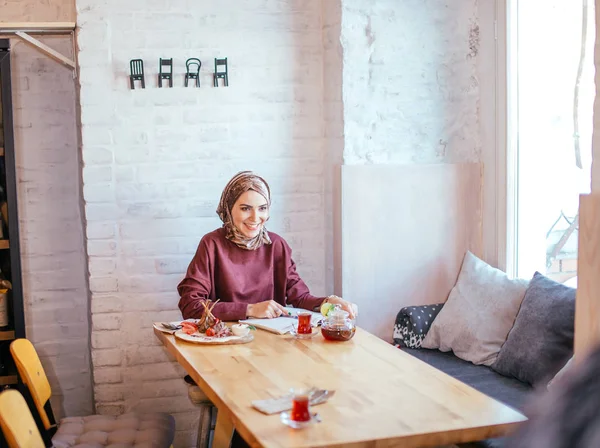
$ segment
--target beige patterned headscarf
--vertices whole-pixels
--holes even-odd
[[[270,195],[270,189],[266,181],[262,178],[249,171],[243,171],[236,174],[229,182],[223,190],[218,207],[216,211],[223,223],[223,226],[226,230],[226,238],[231,241],[239,247],[248,250],[255,250],[259,248],[264,244],[272,244],[264,224],[257,236],[253,238],[247,238],[233,223],[231,213],[233,206],[239,197],[247,191],[252,190],[262,195],[267,201],[269,207],[271,202]]]

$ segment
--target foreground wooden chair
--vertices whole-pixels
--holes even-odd
[[[23,396],[16,390],[10,389],[0,393],[0,428],[1,428],[9,448],[44,448],[44,442],[42,438],[32,415]]]
[[[200,417],[199,422],[196,448],[210,448],[211,433],[214,433],[215,425],[213,425],[213,413],[216,413],[216,409],[214,405],[198,386],[190,376],[186,374],[184,380],[188,386],[188,396],[190,400],[200,411]]]
[[[53,445],[66,448],[83,443],[91,444],[95,446],[146,444],[153,447],[167,448],[173,443],[175,428],[175,422],[171,415],[163,413],[128,413],[117,417],[111,416],[98,415],[83,417],[69,417],[62,419],[57,426],[50,405],[51,388],[36,351],[31,342],[26,339],[17,339],[11,343],[10,349],[19,373],[23,382],[27,387],[31,395],[43,427],[41,431],[46,431],[45,439],[47,446],[50,439]]]

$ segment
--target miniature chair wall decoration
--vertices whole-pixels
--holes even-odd
[[[173,87],[173,77],[172,79],[173,71],[173,58],[165,59],[159,58],[159,66],[158,83],[159,87],[162,87],[162,80],[165,79],[169,81],[169,87]]]
[[[9,448],[20,448],[24,447],[31,448],[44,448],[45,445],[37,426],[24,398],[17,390],[9,389],[0,394],[0,426]]]
[[[134,59],[130,61],[130,85],[131,89],[135,89],[134,81],[141,81],[142,88],[145,88],[144,70],[143,63],[143,59]]]
[[[51,441],[54,446],[67,447],[74,446],[80,443],[89,443],[95,446],[105,446],[112,443],[132,446],[136,443],[141,444],[145,443],[154,447],[168,448],[173,441],[175,432],[175,421],[171,415],[159,412],[143,413],[131,412],[119,416],[101,415],[63,418],[58,426],[54,424],[54,418],[51,414],[50,400],[51,388],[36,351],[30,341],[26,339],[17,339],[11,343],[10,350],[16,365],[18,372],[33,398],[35,408],[43,426],[40,430],[44,439],[48,440],[48,434],[52,431]]]
[[[215,66],[214,71],[214,77],[213,79],[214,87],[218,87],[218,79],[224,79],[224,86],[228,86],[228,65],[227,58],[220,59],[216,57],[214,61]]]
[[[187,88],[189,79],[195,79],[195,83],[196,87],[200,87],[200,77],[201,61],[197,58],[189,58],[186,62],[185,86]]]

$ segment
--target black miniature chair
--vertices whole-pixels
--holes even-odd
[[[141,83],[142,88],[145,88],[144,70],[143,63],[143,59],[134,59],[130,61],[130,85],[131,89],[135,89],[134,81],[138,80],[142,82]]]
[[[165,79],[169,81],[169,87],[173,87],[173,81],[172,77],[173,73],[173,58],[168,59],[164,59],[160,58],[159,61],[159,68],[158,81],[159,87],[162,87],[162,80]],[[163,67],[165,67],[165,70],[169,70],[163,72]]]
[[[215,69],[213,83],[214,83],[214,87],[218,87],[218,79],[224,79],[224,86],[228,86],[228,69],[227,58],[219,59],[215,57]],[[218,66],[224,66],[224,70],[219,71]]]
[[[196,58],[189,58],[186,62],[185,86],[186,88],[188,85],[188,79],[195,79],[196,87],[200,87],[200,75],[199,77],[201,66],[201,61]],[[191,71],[195,69],[195,72]]]

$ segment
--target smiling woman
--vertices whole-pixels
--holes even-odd
[[[248,318],[274,318],[286,313],[285,305],[312,310],[317,309],[326,301],[339,305],[353,317],[355,310],[352,304],[336,296],[316,297],[310,294],[309,289],[297,273],[291,249],[282,237],[266,229],[265,224],[269,217],[271,192],[266,181],[252,172],[244,171],[235,175],[223,190],[217,212],[224,225],[204,236],[201,240],[196,253],[189,266],[185,277],[178,286],[180,297],[179,306],[184,318],[200,318],[205,300],[218,301],[212,309],[214,315],[225,322]]]

